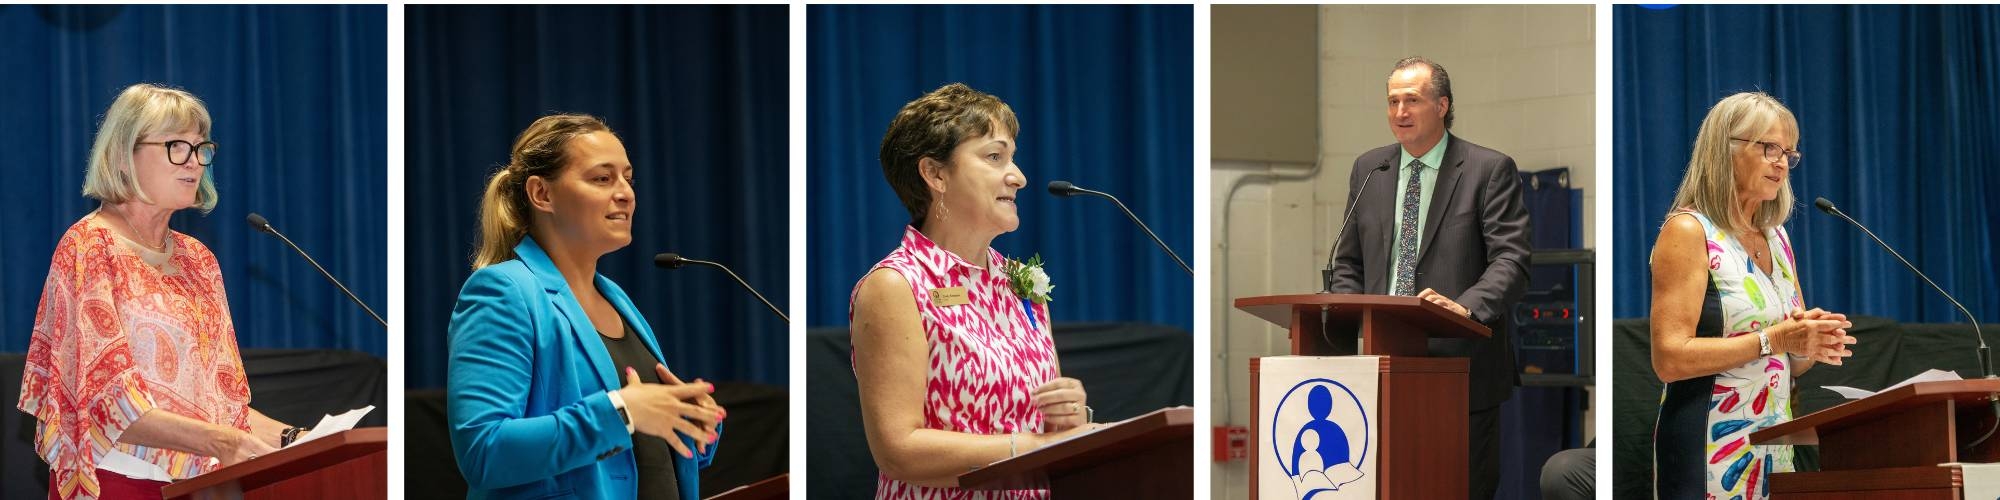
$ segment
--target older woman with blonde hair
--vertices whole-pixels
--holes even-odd
[[[89,156],[82,195],[99,200],[99,208],[70,226],[54,251],[33,329],[18,408],[36,418],[35,448],[52,470],[49,498],[159,498],[164,485],[273,451],[301,431],[253,410],[217,258],[199,241],[168,227],[172,213],[191,208],[206,213],[218,203],[211,167],[217,147],[210,140],[211,118],[203,103],[187,91],[139,83],[121,92],[105,114]]]
[[[621,140],[600,120],[589,115],[559,114],[539,118],[517,136],[508,164],[489,177],[480,212],[480,235],[471,275],[463,286],[449,326],[447,405],[452,445],[472,498],[618,498],[694,500],[698,497],[699,469],[711,462],[726,413],[710,395],[714,387],[698,379],[686,384],[668,370],[653,331],[628,296],[609,278],[596,272],[598,259],[631,243],[637,206],[634,170]]]
[[[898,248],[871,269],[854,288],[850,310],[854,358],[866,438],[879,471],[876,498],[1048,498],[1046,486],[996,492],[968,492],[954,489],[956,475],[1067,437],[1091,426],[1082,382],[1062,376],[1052,339],[1045,292],[1015,281],[1005,272],[1008,260],[989,245],[995,237],[1019,228],[1015,196],[1028,180],[1014,161],[1020,124],[1010,107],[998,98],[961,84],[950,84],[906,104],[885,132],[879,158],[886,179],[912,217]]]
[[[1655,494],[1662,499],[1739,498],[1752,499],[1769,497],[1768,474],[1793,470],[1791,447],[1750,445],[1750,433],[1791,419],[1792,380],[1818,363],[1841,364],[1857,341],[1845,331],[1852,326],[1844,314],[1805,308],[1792,243],[1783,225],[1795,204],[1788,178],[1804,156],[1796,150],[1800,135],[1794,115],[1776,99],[1759,91],[1731,95],[1717,103],[1702,122],[1686,172],[1652,253],[1651,353],[1655,372],[1666,383],[1655,433]]]

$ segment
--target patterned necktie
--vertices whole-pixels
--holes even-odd
[[[1418,228],[1419,218],[1419,205],[1421,201],[1421,176],[1424,165],[1418,160],[1413,159],[1408,165],[1411,170],[1409,178],[1404,190],[1397,236],[1396,261],[1392,294],[1405,296],[1416,295],[1415,280],[1419,234]]]

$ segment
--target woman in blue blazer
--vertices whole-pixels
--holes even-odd
[[[472,274],[461,290],[449,328],[448,414],[454,451],[473,498],[589,498],[698,499],[698,471],[711,461],[724,412],[709,395],[713,388],[705,382],[684,383],[666,369],[649,326],[617,284],[594,271],[598,258],[631,243],[631,220],[637,204],[631,185],[632,168],[621,143],[602,121],[585,115],[554,115],[540,118],[517,138],[509,164],[492,177],[482,202],[480,241]]]

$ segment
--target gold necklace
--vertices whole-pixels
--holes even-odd
[[[163,238],[157,246],[151,245],[139,239],[136,229],[130,225],[124,214],[120,213],[115,218],[118,224],[113,228],[122,227],[125,233],[129,235],[126,239],[143,248],[156,253],[165,253],[168,240],[168,238]]]

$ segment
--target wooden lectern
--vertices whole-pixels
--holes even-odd
[[[710,497],[706,500],[779,500],[788,498],[789,489],[788,474],[781,474],[728,490]]]
[[[386,427],[370,427],[344,431],[279,450],[270,454],[171,484],[161,491],[166,499],[260,499],[293,500],[312,498],[377,499],[387,498]]]
[[[1427,356],[1429,338],[1486,338],[1492,335],[1488,327],[1443,307],[1412,296],[1345,294],[1303,294],[1236,298],[1235,307],[1288,329],[1294,356],[1381,355],[1378,412],[1380,442],[1377,463],[1378,498],[1465,498],[1468,493],[1467,471],[1468,358]],[[1250,358],[1252,415],[1260,415],[1258,358]],[[1250,500],[1258,499],[1256,458],[1249,461]],[[1249,429],[1252,436],[1260,435],[1262,423],[1253,418]]]
[[[1046,479],[1053,500],[1114,498],[1193,499],[1193,409],[1185,407],[1162,409],[1098,429],[958,476],[958,488],[980,490],[1012,489],[1032,487]]]
[[[2000,395],[2000,378],[1916,383],[1842,404],[1752,433],[1751,442],[1758,445],[1819,445],[1821,471],[1780,473],[1769,476],[1772,499],[1960,499],[1963,482],[1960,468],[1939,466],[1949,462],[2000,462],[2000,439],[1990,439],[1974,449],[1962,449],[1995,423],[1990,398]]]

